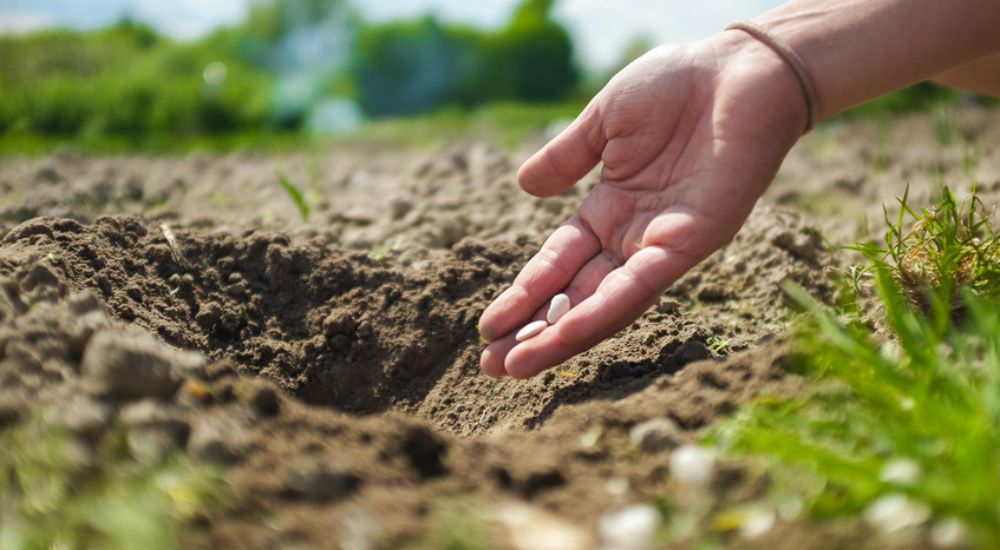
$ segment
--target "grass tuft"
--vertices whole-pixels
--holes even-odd
[[[986,300],[1000,303],[1000,237],[993,229],[974,188],[969,199],[960,203],[947,188],[943,188],[942,197],[935,207],[916,211],[908,203],[906,194],[900,199],[901,209],[897,220],[890,220],[886,211],[885,245],[872,242],[856,244],[853,248],[863,253],[870,263],[883,266],[890,270],[908,301],[928,315],[936,308],[948,309],[956,316],[960,316],[962,306],[961,293],[967,289]]]
[[[453,498],[440,501],[433,507],[426,537],[418,547],[436,550],[491,550],[497,547],[492,540],[492,531],[494,519],[485,510],[486,506],[482,503],[471,501],[466,498]]]
[[[130,456],[123,431],[111,431],[96,449],[91,450],[91,444],[48,426],[38,417],[0,433],[0,532],[0,548],[122,548],[167,549],[180,547],[182,529],[209,507],[222,504],[224,500],[224,482],[215,467],[194,464],[178,454],[159,461],[137,461]]]
[[[885,246],[857,245],[870,261],[864,270],[871,275],[884,329],[876,331],[856,312],[825,307],[796,286],[786,290],[806,310],[790,365],[806,377],[811,389],[804,397],[764,397],[716,429],[710,438],[735,455],[763,455],[772,462],[775,475],[805,475],[813,481],[782,485],[801,491],[814,517],[855,517],[881,498],[903,496],[917,506],[926,506],[935,518],[959,518],[985,544],[1000,544],[1000,303],[997,290],[1000,266],[996,259],[996,238],[975,197],[961,207],[948,190],[936,208],[915,212],[902,200],[904,214],[889,226]],[[915,218],[904,232],[904,215]],[[906,465],[907,476],[901,476],[899,464]]]

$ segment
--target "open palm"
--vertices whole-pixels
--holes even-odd
[[[595,345],[638,318],[677,278],[734,237],[804,127],[804,102],[793,76],[774,53],[737,32],[729,32],[704,42],[682,47],[659,47],[626,67],[598,94],[574,123],[521,167],[520,186],[536,196],[552,196],[566,190],[602,161],[601,179],[584,200],[577,214],[553,233],[505,292],[488,307],[480,321],[480,331],[490,343],[480,359],[483,371],[490,376],[530,377]],[[561,291],[569,296],[574,308],[557,323],[533,338],[517,344],[512,333],[533,319],[543,318],[550,298]]]

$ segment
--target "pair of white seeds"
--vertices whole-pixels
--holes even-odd
[[[539,334],[550,325],[554,324],[567,313],[571,308],[571,303],[569,297],[565,294],[561,293],[552,298],[545,320],[539,320],[529,323],[517,332],[514,339],[519,342],[529,339]]]

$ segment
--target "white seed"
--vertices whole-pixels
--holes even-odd
[[[547,314],[547,320],[549,324],[554,324],[567,313],[568,313],[571,307],[571,303],[569,297],[565,294],[556,294],[551,301]]]
[[[528,324],[518,331],[515,336],[516,341],[519,342],[526,340],[535,336],[542,332],[549,324],[543,320],[539,320]]]
[[[603,548],[609,548],[633,550],[645,550],[654,547],[654,538],[661,522],[661,516],[657,509],[649,505],[641,504],[628,506],[619,510],[605,514],[599,521],[599,531],[605,544]]]

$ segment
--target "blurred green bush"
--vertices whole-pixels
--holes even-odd
[[[343,0],[289,0],[256,3],[245,23],[217,31],[195,42],[180,43],[159,35],[148,26],[127,21],[93,32],[51,30],[24,36],[0,37],[0,137],[43,136],[70,139],[98,139],[108,135],[139,146],[151,136],[187,137],[294,131],[304,127],[311,108],[333,97],[354,99],[370,117],[420,113],[452,106],[466,107],[498,100],[549,101],[564,99],[578,82],[570,35],[550,17],[553,0],[524,0],[505,27],[494,32],[441,23],[429,17],[384,24],[365,24]]]
[[[270,77],[230,53],[214,48],[210,40],[189,44],[178,44],[162,38],[145,26],[126,21],[91,34],[68,31],[47,31],[23,37],[0,38],[0,86],[4,90],[0,116],[0,133],[53,135],[57,136],[108,135],[140,137],[145,134],[167,134],[181,136],[230,133],[262,128],[266,123]]]
[[[444,25],[431,17],[415,20],[368,26],[361,29],[354,49],[350,70],[361,106],[371,116],[410,114],[427,111],[446,105],[471,106],[497,100],[550,101],[564,99],[578,84],[579,74],[574,63],[572,41],[567,31],[551,18],[552,0],[525,0],[518,7],[507,25],[497,31],[485,31],[458,25]]]
[[[0,151],[36,150],[48,143],[114,143],[117,149],[217,139],[225,143],[288,138],[312,128],[351,128],[360,116],[353,102],[370,118],[427,113],[460,112],[481,104],[576,104],[596,92],[606,79],[581,84],[570,34],[550,16],[555,0],[522,0],[504,26],[491,30],[442,23],[431,17],[375,24],[363,21],[345,0],[263,0],[255,2],[246,21],[192,42],[175,42],[147,27],[127,20],[94,32],[51,30],[23,36],[0,37]],[[923,83],[855,109],[846,116],[883,116],[959,102],[961,95]],[[535,126],[542,129],[550,120],[537,120]]]

